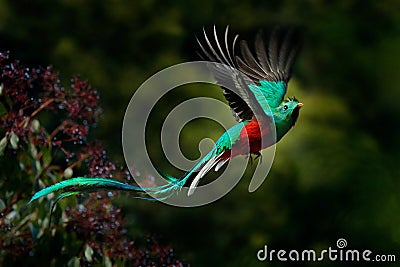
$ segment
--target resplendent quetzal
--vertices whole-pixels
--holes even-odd
[[[255,42],[256,58],[251,52],[245,40],[240,42],[240,55],[235,55],[235,46],[238,39],[238,34],[234,39],[232,44],[228,44],[228,26],[226,29],[222,46],[218,39],[216,30],[214,25],[214,46],[204,31],[205,46],[198,41],[201,49],[206,57],[212,62],[223,64],[210,64],[210,68],[218,84],[224,89],[223,93],[238,123],[224,133],[217,141],[209,153],[205,156],[189,171],[182,178],[177,178],[161,173],[168,182],[166,185],[149,188],[143,188],[107,178],[91,178],[81,177],[65,180],[36,192],[32,197],[30,202],[48,194],[60,190],[64,191],[57,197],[56,202],[64,197],[87,191],[95,191],[101,189],[131,191],[142,193],[147,192],[165,199],[170,196],[176,191],[182,188],[191,176],[195,175],[188,192],[188,196],[192,194],[199,181],[207,172],[213,168],[217,171],[232,158],[241,155],[252,155],[261,156],[260,151],[276,143],[294,126],[299,115],[299,110],[303,105],[295,97],[284,100],[293,65],[299,51],[300,44],[298,32],[293,30],[283,31],[277,28],[270,35],[268,45],[264,44],[261,32],[257,35]],[[276,129],[276,135],[270,132]]]

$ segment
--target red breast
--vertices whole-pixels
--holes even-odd
[[[233,149],[234,152],[232,156],[240,155],[244,155],[249,153],[254,153],[258,152],[262,149],[261,144],[262,136],[268,136],[269,128],[259,124],[257,120],[252,120],[241,130],[240,135],[240,139],[234,144]],[[248,145],[250,145],[250,151],[249,151]]]

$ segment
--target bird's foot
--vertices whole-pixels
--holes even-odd
[[[259,158],[260,160],[260,164],[262,161],[262,154],[259,152],[255,152],[257,153],[250,153],[246,155],[246,158],[250,158],[249,159],[250,164],[253,164],[255,161],[256,160]],[[252,157],[255,156],[254,158]]]
[[[255,156],[254,160],[257,160],[259,158],[260,163],[262,163],[262,154],[259,152],[253,153]]]
[[[254,163],[256,159],[260,158],[260,163],[262,159],[262,156],[260,152],[255,152],[257,153],[250,153],[246,155],[246,159],[248,158],[251,165],[253,165],[253,163]],[[254,156],[256,157],[253,157]]]
[[[250,153],[245,156],[246,160],[248,158],[251,165],[253,164],[253,158],[251,153]]]

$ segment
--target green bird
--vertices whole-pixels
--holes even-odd
[[[233,42],[229,43],[229,27],[226,27],[223,46],[217,36],[217,32],[214,25],[214,39],[212,43],[204,30],[205,46],[197,39],[203,53],[210,62],[209,67],[217,82],[223,88],[223,93],[238,123],[221,135],[209,153],[200,160],[182,178],[176,178],[161,172],[159,173],[169,182],[165,185],[148,188],[144,188],[105,178],[91,178],[81,177],[65,180],[36,192],[32,197],[29,203],[52,192],[62,190],[61,194],[57,197],[55,203],[64,197],[84,192],[102,190],[117,190],[141,193],[147,192],[159,199],[167,198],[187,184],[190,177],[194,177],[190,184],[188,195],[192,195],[200,180],[212,169],[219,170],[232,158],[241,155],[260,157],[260,151],[278,142],[295,124],[298,118],[300,109],[303,105],[295,97],[284,100],[293,65],[298,54],[301,42],[299,33],[293,30],[285,31],[276,28],[270,35],[268,45],[264,44],[262,32],[258,33],[255,40],[255,57],[251,52],[246,41],[242,40],[240,44],[240,55],[235,55],[235,51],[238,35],[235,36]],[[154,199],[145,196],[137,198]]]

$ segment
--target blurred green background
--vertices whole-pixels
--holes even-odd
[[[0,0],[0,50],[10,50],[14,57],[34,66],[51,64],[60,72],[64,83],[68,85],[70,76],[77,74],[88,80],[100,92],[104,115],[93,133],[94,137],[103,140],[113,158],[123,164],[121,130],[124,111],[136,88],[150,76],[168,66],[191,60],[198,60],[195,36],[201,36],[202,27],[231,25],[232,30],[251,42],[257,30],[279,24],[293,24],[305,27],[306,42],[294,70],[294,76],[289,86],[289,95],[296,95],[304,104],[299,120],[294,129],[278,144],[275,160],[268,178],[256,193],[247,192],[250,176],[244,178],[232,192],[217,202],[198,208],[177,208],[158,203],[135,200],[124,194],[116,200],[116,205],[122,206],[128,229],[134,235],[142,235],[147,232],[157,233],[175,248],[180,258],[194,266],[286,266],[278,262],[268,263],[258,261],[255,254],[266,244],[272,249],[322,249],[336,246],[336,240],[342,237],[348,241],[348,248],[368,249],[378,254],[395,254],[400,262],[400,183],[399,179],[400,115],[400,40],[400,1],[326,1],[318,0],[296,1],[283,0],[277,1],[157,1],[153,0],[127,1],[120,0],[98,1],[61,0],[12,1]],[[187,126],[182,134],[182,150],[191,160],[199,156],[198,141],[206,137],[217,138],[222,129],[210,121],[200,120]],[[181,90],[173,97],[211,96],[223,100],[221,91],[213,87],[196,86],[190,90]],[[162,169],[172,170],[161,153],[152,153],[153,160]],[[172,109],[174,102],[164,101],[161,109],[166,111]],[[158,141],[148,145],[151,151],[162,151]],[[155,123],[162,123],[162,116],[154,116]],[[316,263],[301,263],[306,266],[316,266]]]

